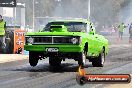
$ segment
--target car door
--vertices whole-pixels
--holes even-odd
[[[95,28],[91,23],[90,27],[90,31],[89,34],[91,35],[92,45],[91,50],[92,56],[95,56],[98,52],[98,45],[99,45],[98,41],[98,37],[95,33]]]
[[[88,52],[91,57],[93,53],[94,55],[95,49],[95,39],[94,35],[90,34],[88,34]]]
[[[91,34],[90,31],[92,27],[92,26],[88,24],[88,28],[86,29],[90,29],[88,31],[88,39],[87,37],[88,41],[88,54],[89,56],[93,56],[93,55],[95,51],[95,39],[94,34]]]
[[[95,47],[95,54],[99,54],[98,53],[100,50],[101,42],[100,38],[101,39],[99,35],[97,34],[94,35],[95,41],[94,42],[96,46]]]
[[[103,45],[104,37],[98,34],[96,34],[95,37],[98,44],[97,51],[100,52],[101,52],[101,51],[103,47]]]

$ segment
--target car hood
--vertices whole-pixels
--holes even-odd
[[[87,33],[77,32],[28,32],[28,34],[27,32],[25,36],[82,36]]]

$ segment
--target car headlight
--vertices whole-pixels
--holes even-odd
[[[34,40],[34,38],[29,37],[31,38],[27,38],[27,43],[33,44]]]
[[[74,45],[75,44],[79,43],[79,39],[77,38],[72,38],[71,41]]]

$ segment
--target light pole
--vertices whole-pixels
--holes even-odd
[[[35,27],[34,26],[35,22],[35,18],[34,14],[35,16],[34,11],[34,0],[33,1],[33,25],[32,23],[33,27],[33,32],[34,30]]]
[[[91,9],[91,5],[90,7],[91,3],[91,0],[88,0],[88,19],[90,19],[90,14],[91,10],[90,12]]]
[[[33,31],[35,31],[35,4],[38,4],[37,0],[36,2],[33,0],[33,24],[32,22],[33,27]]]

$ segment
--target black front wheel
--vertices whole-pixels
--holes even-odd
[[[104,54],[105,51],[103,49],[97,58],[94,58],[96,59],[92,61],[93,68],[94,67],[103,67],[104,66],[105,58],[105,52]]]
[[[34,67],[35,66],[37,65],[39,58],[38,60],[38,55],[34,54],[36,53],[30,52],[29,53],[29,61],[30,65]]]

